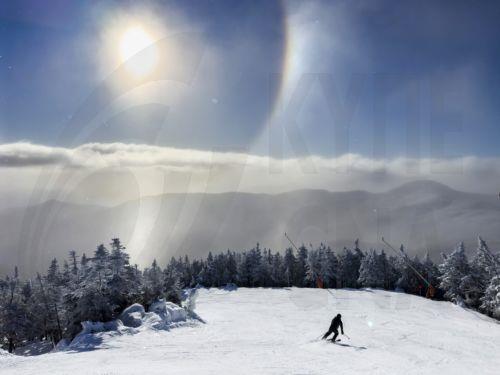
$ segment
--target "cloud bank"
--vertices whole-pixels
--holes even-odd
[[[331,158],[312,155],[303,157],[282,159],[240,152],[212,151],[166,147],[142,144],[108,143],[87,143],[74,148],[52,147],[24,142],[0,145],[0,173],[12,183],[3,187],[3,193],[13,193],[21,183],[28,190],[30,178],[35,183],[36,179],[46,175],[53,179],[53,188],[57,190],[62,181],[66,182],[69,178],[78,186],[78,180],[100,171],[115,173],[126,171],[133,174],[138,183],[148,187],[144,191],[148,194],[160,194],[166,192],[208,192],[241,191],[275,193],[299,189],[354,190],[382,191],[412,180],[429,179],[444,183],[456,189],[481,193],[496,193],[500,176],[500,159],[471,156],[445,159],[400,157],[383,159],[377,159],[353,153]],[[157,183],[163,176],[178,183]],[[189,182],[179,184],[182,179]]]

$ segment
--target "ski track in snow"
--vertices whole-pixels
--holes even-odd
[[[236,291],[213,289],[199,291],[196,312],[207,322],[188,325],[167,331],[144,330],[136,334],[107,337],[96,350],[79,352],[61,352],[29,357],[0,355],[0,375],[52,374],[93,375],[136,374],[310,374],[426,374],[498,374],[500,366],[500,325],[495,321],[475,312],[461,308],[447,302],[436,302],[405,294],[375,290],[330,290],[289,288],[281,289],[249,289],[241,288]],[[346,333],[351,339],[341,336],[342,341],[335,344],[317,339],[328,329],[331,320],[337,312],[342,313]]]

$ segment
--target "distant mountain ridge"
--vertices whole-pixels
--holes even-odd
[[[441,251],[450,251],[458,241],[464,241],[470,249],[475,247],[477,234],[483,236],[495,251],[500,247],[500,203],[497,197],[458,191],[434,181],[414,181],[383,193],[372,193],[365,191],[330,192],[325,190],[300,190],[272,195],[234,192],[213,194],[168,194],[141,198],[112,207],[89,206],[53,201],[22,209],[10,209],[0,212],[0,231],[2,240],[0,244],[0,273],[8,272],[17,264],[22,274],[31,274],[46,267],[51,258],[66,259],[69,250],[91,254],[99,243],[108,243],[112,237],[120,237],[127,246],[134,262],[146,265],[156,258],[161,264],[171,257],[187,254],[193,257],[206,256],[209,251],[240,250],[251,248],[257,243],[275,250],[283,250],[290,245],[282,234],[286,231],[298,244],[315,245],[324,242],[336,249],[351,245],[355,238],[359,238],[363,247],[383,247],[380,241],[381,235],[398,247],[403,242],[410,253],[421,254],[428,250],[436,259]]]

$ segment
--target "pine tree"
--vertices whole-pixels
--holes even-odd
[[[112,319],[116,306],[110,299],[110,291],[108,283],[113,276],[113,273],[110,264],[109,254],[105,246],[101,244],[97,248],[92,259],[88,261],[86,257],[82,256],[81,267],[78,285],[74,290],[66,294],[65,299],[65,304],[67,307],[70,323],[70,331],[73,335],[79,327],[80,322],[87,320],[94,321],[101,321],[105,322]]]
[[[440,276],[438,267],[434,264],[430,257],[428,252],[427,252],[422,263],[423,273],[422,272],[423,275],[433,287],[437,287],[439,282],[439,276]]]
[[[119,275],[125,271],[125,266],[129,265],[129,256],[125,251],[124,253],[125,247],[121,243],[121,241],[117,238],[113,238],[111,244],[111,252],[109,258],[113,275]]]
[[[323,243],[322,245],[324,249],[321,262],[321,274],[323,281],[325,287],[329,288],[333,288],[337,287],[337,282],[339,270],[339,262],[336,254],[332,251],[330,247],[324,248]]]
[[[21,298],[20,287],[20,282],[18,278],[17,268],[12,278],[7,277],[5,281],[0,284],[1,297],[0,300],[0,337],[5,337],[7,341],[7,348],[10,353],[12,353],[16,346],[20,344],[26,336],[26,331],[29,324],[27,307]]]
[[[296,259],[296,268],[294,274],[295,274],[294,285],[301,287],[307,285],[306,274],[307,269],[308,253],[308,249],[303,245],[299,247],[298,252]]]
[[[271,271],[271,264],[272,260],[271,251],[264,249],[263,256],[261,257],[260,264],[258,267],[258,275],[259,285],[263,287],[268,287],[272,286]]]
[[[231,252],[228,250],[226,254],[226,258],[225,277],[225,282],[228,283],[233,283],[233,284],[237,283],[238,277],[238,272],[236,258],[235,254]]]
[[[215,286],[216,277],[215,274],[215,269],[214,258],[211,251],[209,253],[200,276],[200,280],[203,285],[207,287],[214,286]]]
[[[321,274],[321,262],[320,255],[319,251],[315,250],[308,251],[308,256],[306,264],[306,275],[305,277],[306,283],[305,285],[309,287],[317,287],[320,282]]]
[[[181,296],[182,288],[181,288],[179,276],[175,268],[170,265],[164,270],[164,294],[165,298],[169,301],[180,305],[181,301]]]
[[[375,250],[372,249],[367,255],[363,257],[360,265],[358,282],[362,287],[383,288],[385,279],[384,270],[381,261],[380,257]]]
[[[396,287],[408,293],[412,294],[425,295],[426,286],[424,280],[421,279],[417,272],[423,276],[424,268],[418,256],[415,256],[412,260],[405,256],[406,257],[400,258],[399,266],[399,270],[400,276],[396,283]],[[403,245],[401,245],[401,252],[405,254]]]
[[[71,272],[75,275],[77,275],[78,271],[78,264],[76,251],[72,250],[69,252],[69,256],[71,267]]]
[[[481,309],[491,316],[497,319],[500,319],[500,276],[494,276],[488,286],[481,300],[482,302]]]
[[[144,271],[143,302],[147,307],[155,301],[159,299],[163,296],[163,273],[161,269],[157,264],[156,258],[152,264],[150,268],[146,268]]]
[[[462,281],[470,272],[469,266],[465,252],[464,244],[460,243],[450,255],[444,257],[444,263],[440,265],[441,276],[439,278],[440,282],[440,286],[445,292],[445,297],[458,304],[462,304],[466,298],[463,288]]]
[[[295,273],[296,267],[297,269],[296,263],[296,259],[292,248],[287,248],[285,252],[284,261],[284,278],[287,286],[291,286],[297,278],[296,279]]]
[[[45,278],[42,278],[41,275],[37,275],[37,283],[39,296],[45,308],[41,313],[45,322],[47,335],[50,337],[54,345],[63,337],[63,331],[62,318],[64,313],[61,309],[63,295],[62,293],[65,280],[62,273],[60,273],[57,260],[55,258],[51,263]],[[69,273],[69,269],[67,269],[67,275]]]
[[[395,282],[397,279],[397,274],[394,268],[390,258],[388,258],[384,250],[381,250],[381,252],[378,256],[377,260],[379,269],[382,274],[383,284],[384,289],[390,290],[394,288]]]
[[[286,279],[286,275],[284,269],[284,260],[278,251],[277,253],[272,256],[271,273],[271,280],[272,286],[277,287],[282,287],[288,285],[288,280]]]
[[[246,287],[252,286],[251,285],[251,278],[250,261],[248,256],[246,252],[240,253],[237,259],[238,271],[238,280],[239,286]]]
[[[468,293],[474,297],[472,299],[468,304],[475,307],[480,304],[480,300],[485,293],[492,278],[500,274],[499,260],[491,253],[485,241],[480,237],[478,237],[478,247],[470,265],[470,274],[465,283],[464,287],[471,291]]]
[[[343,251],[339,256],[339,273],[340,287],[347,288],[358,288],[358,281],[360,273],[361,261],[364,257],[359,249],[354,254],[351,250],[344,247]]]
[[[193,286],[195,284],[191,285],[193,280],[193,274],[191,264],[188,255],[185,255],[183,260],[182,263],[182,269],[183,269],[181,278],[181,282],[184,287],[188,287]]]
[[[249,267],[250,273],[250,287],[256,287],[261,286],[261,282],[260,278],[261,276],[262,254],[259,243],[257,243],[256,247],[250,250],[248,256]]]
[[[46,278],[47,282],[48,282],[54,285],[58,285],[59,284],[61,275],[60,275],[58,263],[57,259],[54,258],[51,262],[51,263],[48,270]]]

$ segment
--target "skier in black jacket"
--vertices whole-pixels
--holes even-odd
[[[334,335],[332,339],[331,338],[332,342],[335,342],[338,335],[339,334],[338,329],[340,325],[340,327],[342,335],[344,334],[343,328],[343,324],[341,320],[341,314],[337,314],[337,315],[332,321],[329,329],[324,335],[321,339],[326,339],[333,331]]]

